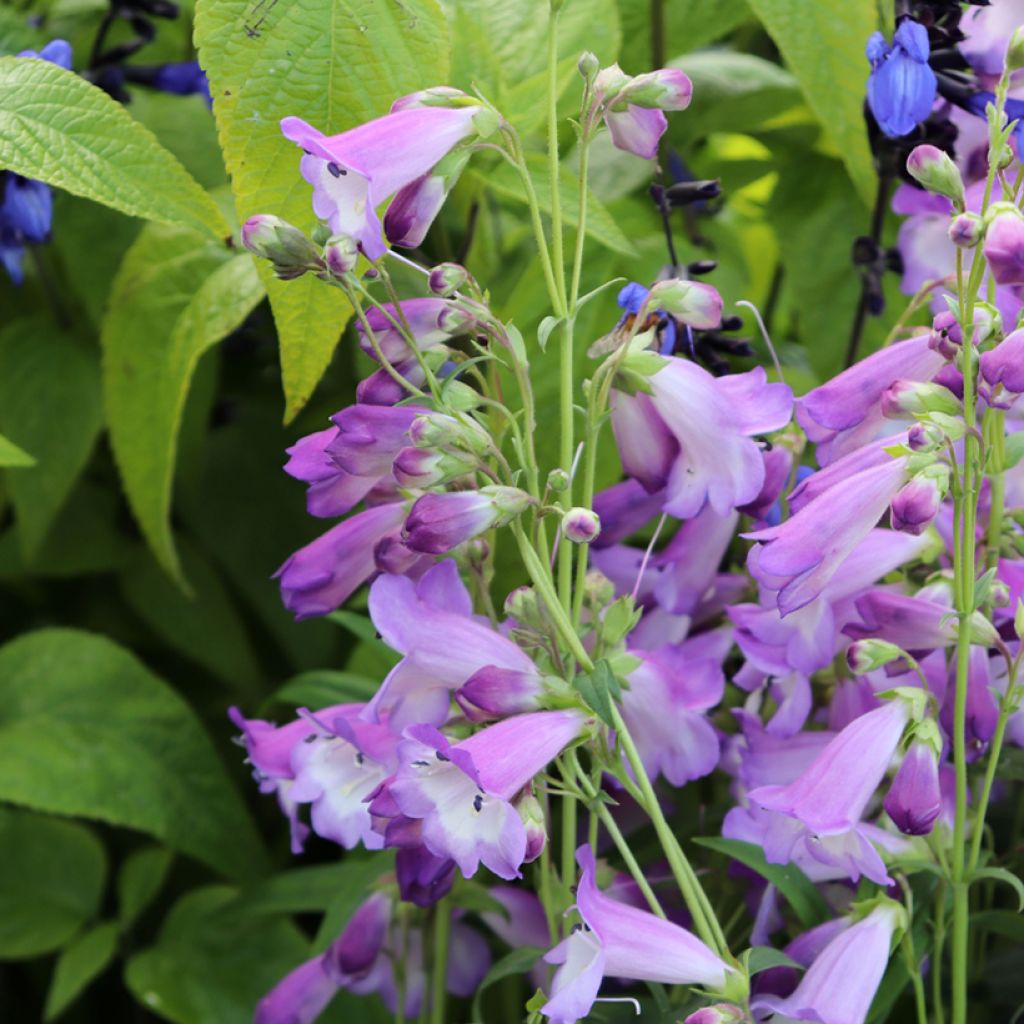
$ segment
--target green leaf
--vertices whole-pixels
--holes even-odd
[[[1015,891],[1018,897],[1018,913],[1024,912],[1024,882],[1019,876],[1004,868],[996,867],[978,868],[973,874],[970,880],[972,884],[980,880],[990,880],[1000,881],[1010,885]]]
[[[118,913],[122,928],[128,928],[149,905],[162,888],[173,859],[172,852],[160,846],[150,846],[134,851],[122,865],[117,879]]]
[[[97,355],[41,318],[27,318],[11,323],[0,335],[0,428],[14,443],[32,452],[38,464],[31,471],[10,475],[8,482],[17,517],[19,540],[28,560],[36,553],[88,459],[101,426],[100,374]]]
[[[279,119],[297,113],[325,134],[334,134],[386,113],[396,97],[447,81],[449,47],[445,20],[434,0],[306,0],[302,4],[268,3],[254,7],[250,0],[205,0],[197,9],[196,36],[201,62],[209,77],[221,144],[241,222],[256,213],[271,213],[308,230],[314,224],[310,187],[299,174],[300,151],[280,134]],[[293,282],[274,281],[265,267],[260,270],[271,302],[279,335],[287,421],[304,406],[327,366],[351,310],[341,291],[309,277]]]
[[[249,914],[309,913],[325,911],[343,890],[350,886],[349,862],[345,860],[340,863],[295,868],[274,875],[243,891],[238,897],[240,906]]]
[[[793,864],[779,865],[768,863],[761,848],[753,844],[731,839],[716,837],[696,837],[693,842],[739,861],[756,872],[777,888],[793,909],[803,926],[807,928],[824,922],[832,916],[829,907],[814,885],[802,871]]]
[[[1015,433],[1008,436],[1005,441],[1005,449],[1003,463],[1005,471],[1014,468],[1024,457],[1024,434],[1020,433]]]
[[[617,680],[607,660],[601,659],[595,665],[592,673],[579,673],[573,681],[573,686],[580,694],[586,704],[611,728],[615,727],[612,705],[612,699],[621,697],[621,691]]]
[[[136,217],[202,230],[222,240],[231,230],[210,197],[148,129],[132,119],[125,107],[78,75],[45,61],[4,57],[0,59],[0,166],[25,176],[36,179]]]
[[[106,922],[95,927],[78,938],[62,951],[57,961],[54,975],[47,995],[43,1019],[48,1022],[57,1018],[112,961],[117,949],[118,925],[112,922]]]
[[[208,561],[192,545],[182,544],[184,571],[193,588],[192,595],[184,594],[144,550],[120,577],[121,592],[141,618],[168,644],[190,660],[206,668],[232,689],[241,694],[251,694],[262,678],[263,672],[253,651],[245,625],[233,599]]]
[[[366,858],[349,855],[342,863],[343,879],[334,898],[329,905],[313,943],[313,954],[323,952],[342,931],[355,910],[370,894],[371,888],[381,876],[394,869],[394,851],[375,852]]]
[[[237,900],[237,890],[224,886],[210,886],[187,893],[168,914],[155,945],[130,958],[125,971],[125,984],[140,1003],[163,1018],[183,1024],[251,1024],[253,1011],[259,999],[306,956],[307,944],[301,932],[285,918],[250,915]]]
[[[149,544],[163,569],[180,583],[184,579],[170,529],[171,497],[179,428],[191,380],[201,355],[240,325],[264,295],[249,255],[234,256],[191,231],[154,225],[145,228],[125,255],[112,288],[101,337],[104,354],[104,397],[111,442],[130,505]]]
[[[368,701],[376,692],[381,682],[355,673],[323,669],[303,672],[288,681],[269,698],[275,703],[283,704],[292,708],[304,706],[314,710],[337,703]]]
[[[873,205],[877,184],[863,113],[863,107],[869,67],[863,51],[867,40],[878,27],[877,12],[872,0],[850,0],[842,4],[795,4],[790,0],[749,0],[751,6],[780,50],[787,64],[799,82],[808,102],[843,161],[858,193],[865,204]]]
[[[37,464],[35,458],[16,445],[5,436],[0,433],[0,468],[18,468],[31,467]]]
[[[358,639],[362,641],[391,663],[397,663],[401,656],[386,644],[377,633],[376,628],[368,616],[342,609],[326,615],[327,619],[340,625]]]
[[[0,928],[0,959],[15,959],[39,956],[61,947],[99,910],[107,871],[106,856],[102,845],[89,829],[80,824],[0,807]]]
[[[636,249],[608,211],[590,191],[586,222],[586,235],[613,252],[627,256],[637,256]],[[489,170],[485,173],[471,168],[467,173],[480,187],[491,190],[495,195],[523,204],[527,204],[527,194],[515,169],[504,163]],[[578,222],[579,179],[567,166],[560,167],[560,192],[563,220],[568,227],[575,227]],[[551,208],[551,194],[546,158],[539,154],[527,154],[526,162],[532,176],[539,206],[544,213],[549,213]]]
[[[1024,946],[1024,915],[1004,910],[989,910],[970,916],[970,928],[1002,935],[1012,940],[1019,945]]]
[[[263,854],[257,835],[210,742],[184,700],[129,653],[103,637],[70,629],[46,629],[20,636],[0,649],[0,798],[54,813],[79,815],[146,832],[229,876],[252,877],[263,868]]]
[[[523,946],[512,951],[494,962],[478,986],[473,1002],[472,1021],[482,1021],[481,1000],[486,989],[498,981],[510,976],[525,975],[546,951],[537,947]]]
[[[802,971],[804,967],[783,952],[772,947],[760,947],[753,947],[745,953],[748,972],[751,976],[776,967],[784,967],[795,968]]]

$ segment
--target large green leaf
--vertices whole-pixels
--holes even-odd
[[[252,916],[236,900],[237,891],[225,886],[213,886],[191,891],[177,903],[166,918],[156,944],[131,958],[126,967],[125,982],[138,1001],[162,1018],[182,1024],[251,1024],[254,1009],[259,999],[306,956],[307,943],[300,931],[283,917]]]
[[[17,514],[19,537],[24,553],[29,559],[35,554],[85,464],[101,426],[100,376],[97,355],[60,331],[44,318],[18,319],[0,334],[0,431],[32,454],[38,462],[34,468],[9,475],[9,486]]]
[[[232,180],[239,220],[266,211],[308,229],[314,224],[310,187],[299,175],[300,152],[281,135],[277,122],[286,115],[298,115],[325,133],[337,133],[385,113],[395,98],[423,87],[444,84],[448,73],[448,44],[445,20],[434,0],[286,0],[254,6],[249,0],[205,0],[197,9],[196,36],[202,64],[209,76],[223,152]],[[351,311],[341,292],[311,278],[290,282],[275,282],[262,267],[279,334],[287,421],[303,407],[327,366]]]
[[[110,438],[129,502],[145,536],[162,567],[178,580],[183,579],[170,528],[171,495],[179,428],[191,379],[202,354],[239,326],[264,294],[250,258],[246,255],[233,256],[193,232],[153,224],[145,228],[125,256],[112,288],[102,332],[104,356],[104,395]]]
[[[0,938],[0,959],[33,957],[58,949],[99,910],[107,869],[103,847],[90,830],[83,825],[49,818],[23,811],[0,808]]]
[[[185,701],[129,653],[103,637],[68,629],[45,629],[19,637],[0,649],[0,799],[55,813],[79,815],[150,833],[230,876],[251,877],[261,871],[264,859],[257,835],[210,742]]]
[[[876,178],[862,113],[869,67],[863,51],[868,38],[878,27],[877,9],[872,0],[847,0],[842,4],[795,3],[791,0],[748,0],[766,28],[801,86],[810,105],[842,158],[857,191],[866,204],[874,203]]]
[[[141,218],[198,229],[224,239],[230,229],[211,198],[146,127],[133,120],[122,105],[78,75],[45,61],[4,57],[0,59],[0,166]]]

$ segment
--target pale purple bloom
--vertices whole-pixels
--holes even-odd
[[[392,669],[366,710],[370,719],[388,713],[392,730],[399,731],[409,724],[424,722],[440,725],[448,718],[451,692],[476,680],[463,699],[487,712],[505,699],[497,691],[504,682],[512,687],[517,707],[540,689],[540,678],[533,660],[514,643],[495,630],[488,620],[473,615],[471,599],[460,578],[455,560],[447,559],[428,570],[417,583],[403,576],[385,575],[376,580],[370,590],[369,611],[375,626],[387,644],[404,656],[401,662]]]
[[[998,704],[992,690],[992,672],[988,653],[983,647],[972,647],[970,652],[966,706],[965,735],[967,747],[967,759],[972,762],[982,755],[995,731],[999,713]],[[950,684],[946,690],[939,717],[940,722],[948,737],[952,737],[954,733],[956,687],[955,682],[955,663],[950,668]]]
[[[886,772],[910,716],[906,702],[896,699],[854,721],[837,735],[798,778],[789,784],[757,787],[748,795],[752,803],[775,814],[764,840],[766,857],[770,863],[788,863],[798,842],[813,857],[826,864],[843,868],[854,881],[862,874],[881,884],[889,883],[883,862],[863,831],[860,818]]]
[[[686,519],[698,514],[707,502],[721,516],[758,498],[766,472],[761,452],[753,437],[783,428],[790,420],[793,394],[785,384],[767,384],[765,372],[759,367],[746,373],[717,378],[690,361],[674,358],[648,379],[654,395],[615,396],[611,417],[626,472],[635,476],[651,491],[666,487],[665,512]]]
[[[594,548],[605,548],[621,542],[640,529],[649,521],[661,512],[664,497],[657,491],[652,494],[636,479],[631,478],[596,493],[591,507],[599,515],[602,526],[601,533],[594,544]]]
[[[990,6],[977,7],[972,5],[964,11],[958,26],[966,37],[956,46],[979,75],[997,76],[1002,72],[1008,43],[1015,30],[1024,23],[1024,7],[1019,0],[998,0]]]
[[[982,375],[990,385],[1002,384],[1005,389],[1014,394],[1024,393],[1024,330],[1016,330],[1010,334],[995,348],[982,354],[980,361]]]
[[[428,554],[442,554],[518,514],[528,506],[530,499],[526,493],[514,487],[488,486],[479,490],[425,494],[414,503],[405,521],[403,536],[410,549]]]
[[[341,522],[290,556],[274,575],[279,580],[284,606],[300,620],[329,613],[341,604],[376,572],[374,550],[379,541],[400,527],[405,518],[405,506],[398,501],[368,508]]]
[[[358,383],[356,390],[356,399],[359,404],[383,406],[395,405],[409,397],[409,390],[393,378],[386,369],[380,368]],[[417,387],[421,387],[426,381],[426,375],[415,358],[396,364],[392,366],[404,380]]]
[[[605,111],[604,119],[615,147],[645,159],[652,159],[656,156],[660,140],[667,128],[667,118],[661,110],[636,106],[628,103],[622,110],[609,109]]]
[[[303,437],[286,450],[290,457],[283,469],[292,477],[307,483],[307,512],[316,517],[330,518],[343,515],[364,499],[379,481],[375,476],[363,477],[342,471],[326,452],[326,448],[335,438],[338,432],[335,426]]]
[[[503,879],[517,878],[527,855],[528,832],[512,800],[546,765],[581,734],[586,720],[580,711],[564,710],[519,715],[490,726],[453,745],[431,725],[411,726],[399,748],[400,770],[386,786],[387,798],[405,818],[421,821],[422,842],[436,857],[452,857],[465,877],[473,876],[481,863]]]
[[[669,613],[681,615],[692,615],[714,584],[719,567],[733,537],[739,516],[734,512],[718,514],[710,504],[693,518],[683,522],[669,544],[649,561],[658,579],[652,591],[657,603]]]
[[[983,244],[984,253],[990,272],[998,284],[1024,284],[1024,218],[1017,211],[998,214],[988,226]]]
[[[448,152],[474,132],[473,120],[480,106],[420,107],[399,110],[335,136],[325,136],[297,117],[287,117],[280,123],[283,134],[305,151],[300,164],[302,176],[313,186],[313,209],[317,216],[329,222],[332,232],[356,237],[367,257],[375,261],[388,249],[376,208],[388,198],[428,173]]]
[[[367,310],[366,320],[381,351],[387,360],[393,364],[400,364],[415,357],[399,328],[406,323],[420,351],[426,351],[441,346],[453,335],[441,326],[441,317],[453,304],[445,298],[424,297],[408,299],[401,302],[401,315],[393,304],[387,304]],[[376,354],[363,326],[360,322],[357,327],[360,346],[369,357],[376,359]]]
[[[325,446],[324,453],[341,469],[355,476],[380,478],[390,476],[395,457],[400,450],[409,444],[409,429],[417,417],[429,411],[422,407],[411,405],[395,407],[358,404],[348,407],[330,417],[338,432]]]
[[[924,835],[930,832],[942,809],[942,805],[937,756],[934,746],[929,742],[914,741],[902,761],[884,802],[885,810],[900,832],[911,835]]]
[[[254,1024],[310,1024],[318,1018],[336,994],[339,986],[330,972],[323,956],[318,956],[305,962],[290,972],[257,1004],[253,1018]]]
[[[900,909],[897,904],[888,902],[875,908],[867,917],[845,929],[832,939],[816,958],[792,994],[783,1000],[769,995],[756,997],[750,1005],[760,1019],[817,1021],[821,1024],[863,1024],[888,963],[893,935],[899,921]]]
[[[743,536],[763,543],[751,550],[748,565],[755,578],[769,589],[778,591],[778,608],[784,616],[805,606],[821,593],[837,570],[874,527],[905,480],[906,458],[895,458],[886,463],[857,473],[820,494],[779,526],[766,528]]]
[[[703,985],[713,988],[722,988],[729,968],[704,943],[682,927],[606,896],[596,885],[594,856],[589,846],[581,846],[577,852],[577,862],[581,869],[576,906],[583,923],[544,957],[549,962],[559,965],[552,986],[551,998],[540,1010],[555,1024],[572,1024],[588,1015],[597,998],[602,979],[610,977],[677,985]]]
[[[676,787],[708,774],[716,767],[719,756],[719,738],[704,713],[721,702],[725,684],[720,658],[702,657],[703,651],[691,641],[678,647],[666,646],[640,654],[643,663],[628,676],[629,688],[623,692],[622,715],[637,746],[646,771],[653,778],[662,775]]]

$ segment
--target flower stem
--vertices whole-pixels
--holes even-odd
[[[430,1020],[431,1024],[445,1024],[446,1018],[447,968],[449,947],[450,909],[446,899],[442,899],[435,907],[434,916],[432,981],[431,993],[432,997]]]

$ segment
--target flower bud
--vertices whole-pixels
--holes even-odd
[[[915,147],[910,153],[906,165],[908,173],[929,192],[945,196],[954,201],[961,210],[964,204],[964,188],[960,172],[948,154],[934,146],[925,144]]]
[[[616,96],[630,84],[631,78],[623,72],[617,62],[599,71],[595,80],[595,90],[604,97]]]
[[[454,694],[457,703],[470,721],[477,722],[538,710],[542,688],[540,677],[535,673],[487,666],[478,670]]]
[[[937,751],[932,743],[915,738],[903,759],[884,802],[886,812],[900,831],[909,835],[924,835],[930,833],[941,810],[941,797],[939,780]]]
[[[1005,62],[1006,68],[1010,73],[1024,68],[1024,26],[1017,28],[1013,33],[1007,47]]]
[[[1024,219],[1018,211],[1002,209],[988,224],[983,245],[984,255],[993,277],[998,284],[1024,284]]]
[[[580,57],[577,63],[577,68],[584,81],[590,83],[595,78],[600,68],[599,58],[593,53],[589,51],[585,51]]]
[[[536,796],[528,788],[514,804],[525,827],[527,839],[526,853],[523,859],[523,863],[529,863],[537,859],[543,851],[547,841],[546,822],[542,807]]]
[[[272,261],[276,275],[283,279],[293,279],[322,267],[321,252],[302,231],[280,218],[266,214],[259,214],[248,219],[242,227],[241,237],[244,247],[255,255]]]
[[[457,412],[469,412],[479,407],[481,403],[481,395],[475,388],[461,380],[451,380],[444,384],[443,398],[448,407]]]
[[[983,223],[979,215],[969,212],[959,214],[953,218],[948,229],[948,236],[951,242],[957,247],[967,249],[975,247],[981,240],[983,233]]]
[[[908,446],[912,451],[920,453],[932,453],[942,447],[946,436],[940,428],[932,423],[915,423],[908,432]]]
[[[856,675],[861,675],[879,668],[896,660],[904,657],[904,651],[895,644],[876,638],[868,638],[854,641],[848,648],[846,657],[849,668]]]
[[[648,310],[661,309],[675,318],[697,329],[712,329],[720,324],[723,305],[723,299],[714,287],[701,283],[674,278],[656,283],[650,290],[646,304]]]
[[[919,536],[935,518],[948,491],[950,475],[949,467],[939,463],[935,463],[914,476],[895,496],[890,504],[892,529]]]
[[[1014,616],[1014,630],[1018,639],[1024,639],[1024,600],[1018,598],[1018,601]]]
[[[451,336],[456,336],[462,334],[472,333],[476,326],[478,320],[471,312],[451,301],[439,313],[437,319],[437,328]]]
[[[691,79],[679,69],[664,68],[636,76],[625,89],[622,99],[632,105],[647,108],[675,111],[684,110],[691,101],[693,89]]]
[[[525,492],[513,487],[489,486],[476,491],[463,491],[438,494],[428,493],[419,498],[413,505],[405,521],[403,538],[412,550],[427,554],[442,554],[492,528],[505,524],[528,507],[533,499]]]
[[[573,507],[566,512],[562,519],[562,530],[565,537],[574,543],[592,543],[600,533],[600,520],[597,514],[591,510],[581,507]]]
[[[1009,605],[1011,594],[1007,585],[1002,580],[994,579],[990,586],[988,594],[988,601],[995,607],[1005,608]]]
[[[392,468],[392,473],[397,483],[402,487],[413,489],[423,489],[437,485],[470,472],[474,468],[475,460],[453,453],[415,447],[408,447],[400,450],[395,458]]]
[[[699,1009],[692,1013],[684,1020],[682,1024],[740,1024],[747,1019],[744,1011],[740,1007],[730,1004],[720,1003]]]
[[[948,415],[956,415],[962,411],[961,402],[946,388],[939,384],[917,381],[897,380],[882,394],[880,405],[884,416],[897,419],[915,415],[925,415],[932,412]]]
[[[598,570],[594,569],[587,572],[584,583],[584,592],[586,601],[595,607],[603,608],[610,604],[614,598],[615,589],[614,584],[608,577]]]
[[[571,478],[566,470],[559,468],[555,468],[548,473],[547,484],[548,489],[556,493],[564,492],[569,486],[571,482]]]
[[[520,586],[510,592],[506,598],[504,605],[504,610],[507,615],[521,625],[528,628],[540,631],[546,630],[550,624],[543,603],[531,586]]]
[[[430,272],[428,282],[431,292],[442,297],[448,297],[466,285],[471,279],[470,275],[466,268],[456,263],[443,263],[434,267]]]
[[[323,259],[329,271],[336,277],[341,277],[353,271],[357,265],[359,253],[356,241],[350,236],[342,234],[333,236],[327,241],[323,251]]]
[[[431,412],[414,418],[408,433],[413,445],[418,448],[445,447],[462,449],[479,455],[487,451],[491,444],[491,437],[484,428],[470,417],[457,418],[441,413]]]

